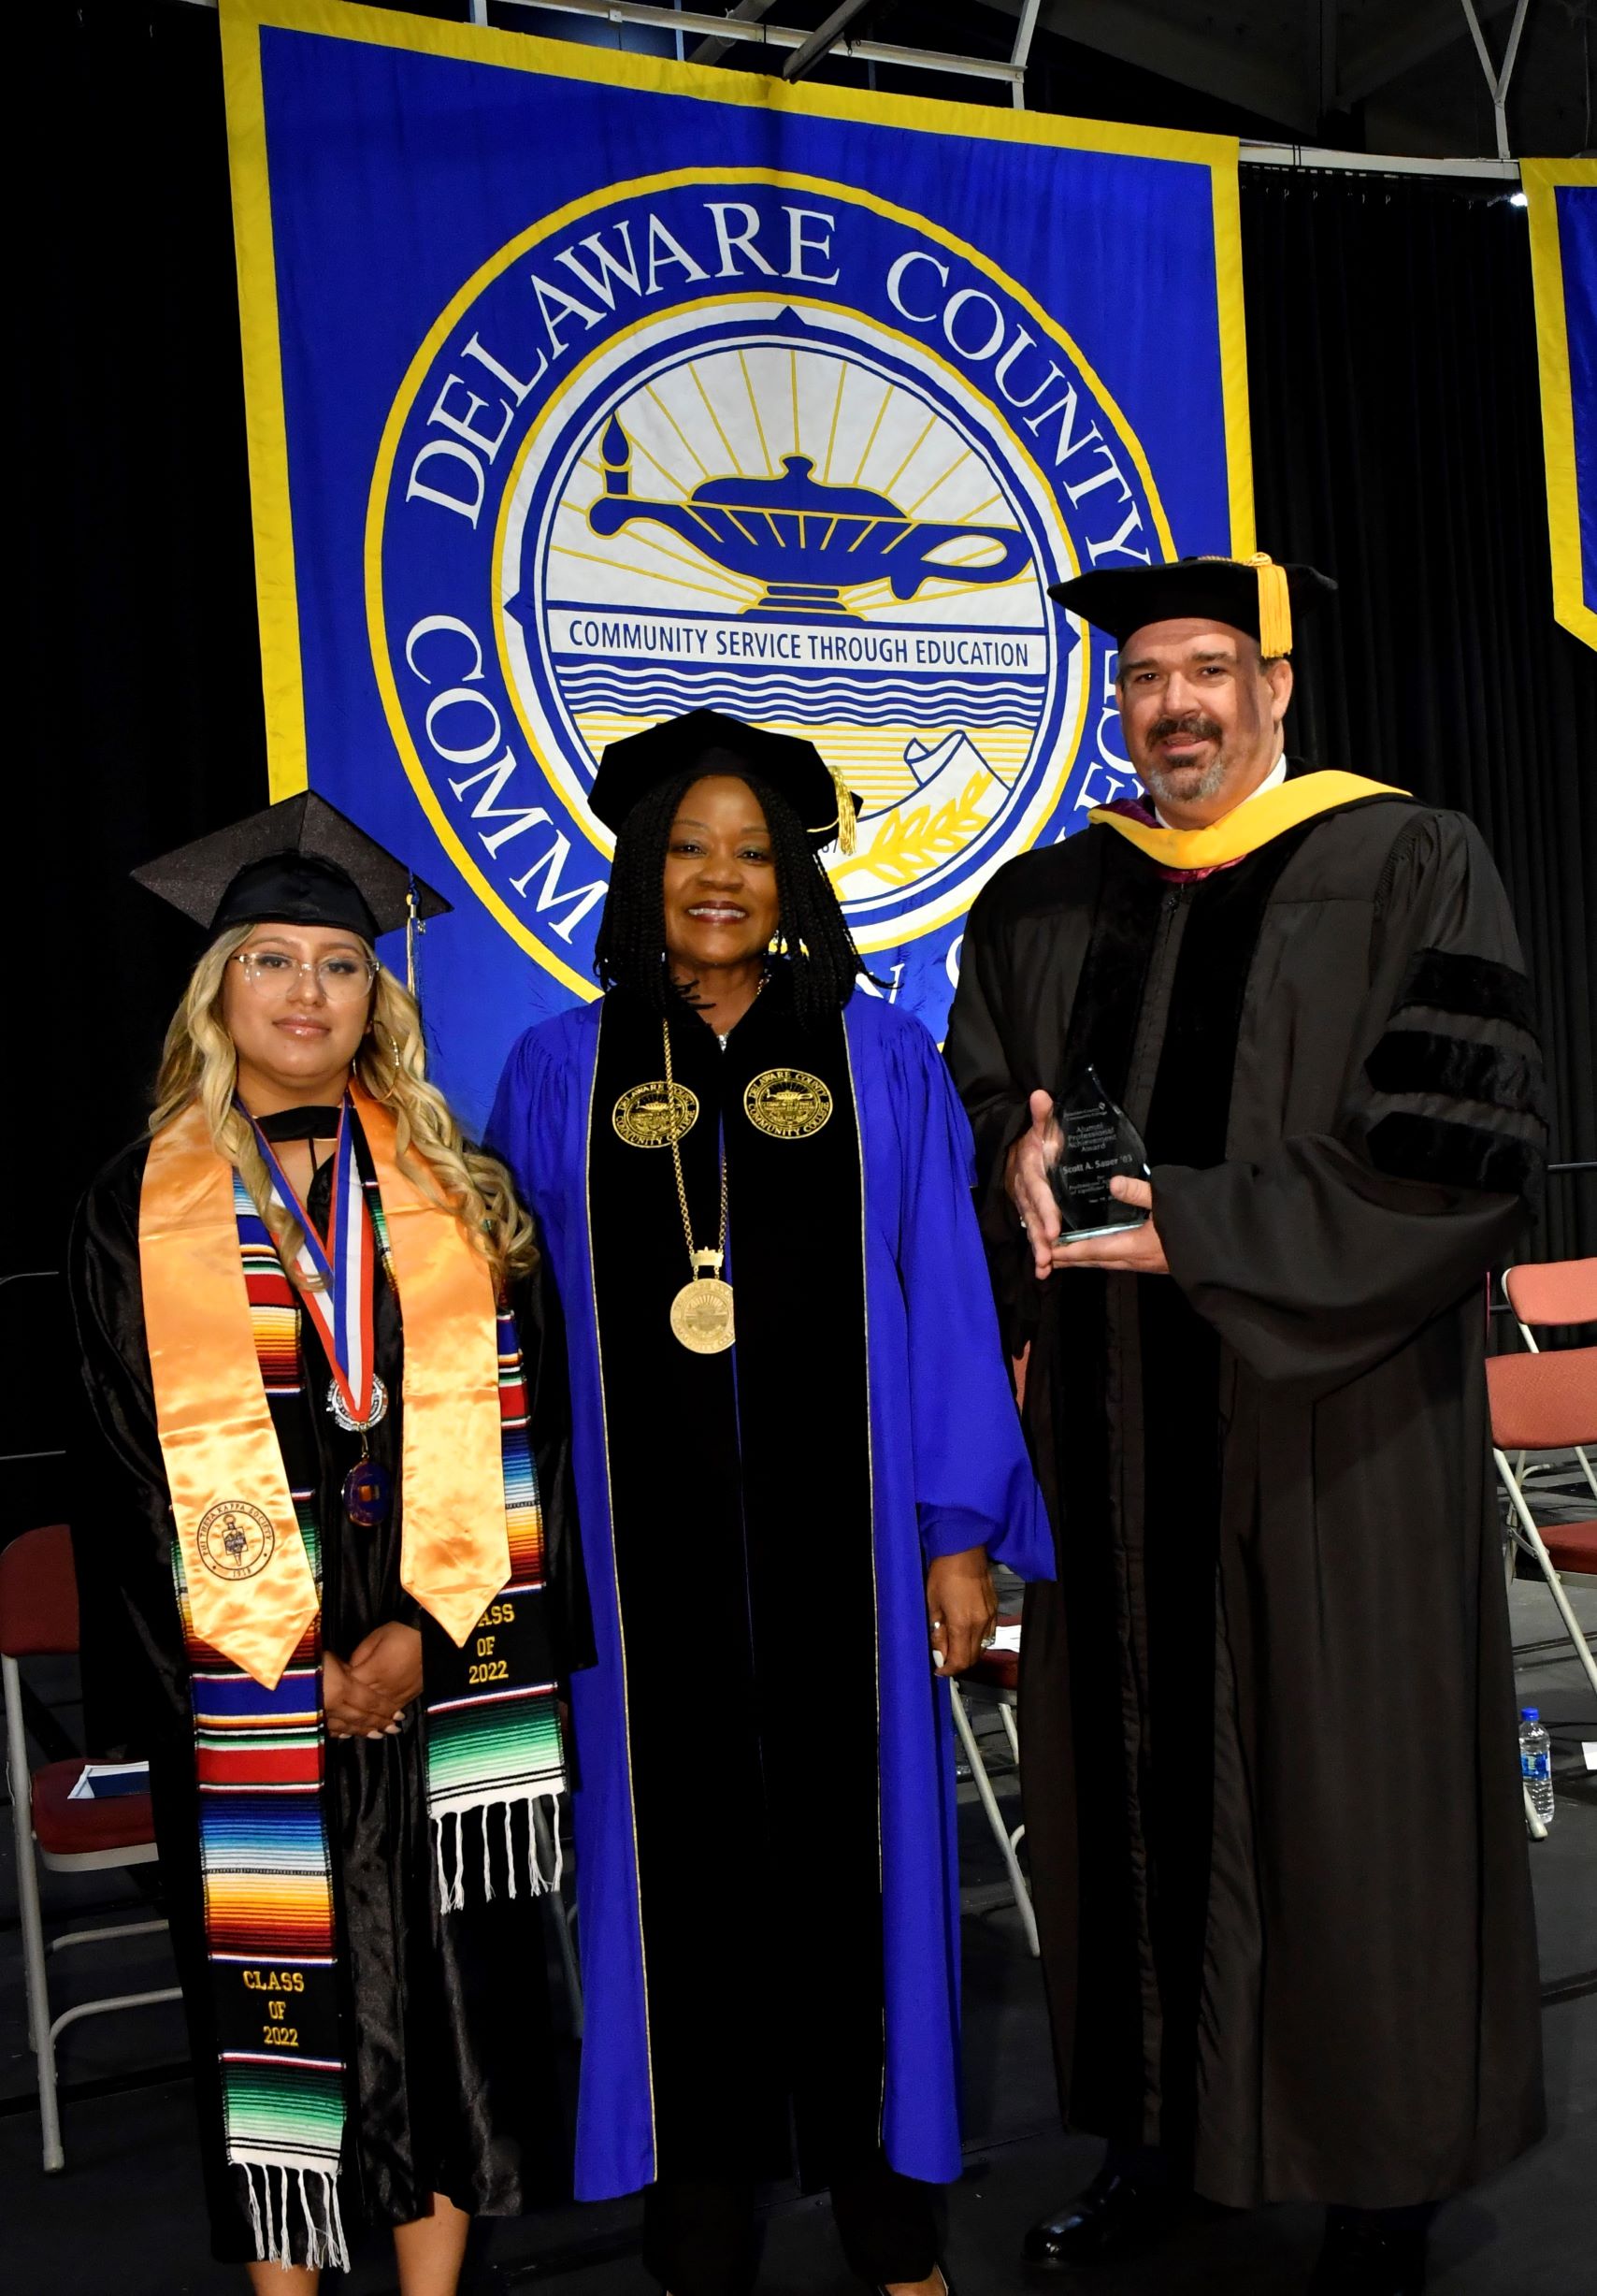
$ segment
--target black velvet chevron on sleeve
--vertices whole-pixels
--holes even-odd
[[[1532,1140],[1487,1131],[1468,1124],[1396,1111],[1382,1118],[1368,1133],[1365,1150],[1374,1168],[1391,1177],[1526,1198],[1533,1202],[1540,1192],[1543,1159],[1539,1145]]]
[[[1394,1013],[1415,1005],[1509,1023],[1534,1036],[1536,1032],[1529,983],[1523,974],[1495,959],[1432,949],[1417,950],[1407,969],[1394,1004]]]
[[[1388,1096],[1432,1094],[1489,1105],[1508,1112],[1540,1117],[1542,1113],[1538,1065],[1529,1056],[1484,1042],[1423,1030],[1389,1029],[1374,1048],[1364,1064],[1367,1077],[1375,1090]]]

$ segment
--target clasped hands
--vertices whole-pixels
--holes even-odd
[[[1049,1094],[1038,1090],[1029,1096],[1030,1127],[1010,1149],[1005,1171],[1005,1185],[1030,1246],[1037,1278],[1042,1281],[1057,1270],[1085,1267],[1144,1274],[1170,1273],[1155,1218],[1136,1228],[1083,1241],[1060,1242],[1060,1215],[1047,1175],[1063,1144]],[[1154,1198],[1148,1182],[1116,1176],[1111,1182],[1112,1194],[1128,1205],[1151,1209]]]
[[[372,1630],[346,1661],[326,1651],[323,1658],[323,1699],[328,1734],[334,1738],[379,1738],[398,1732],[403,1709],[420,1695],[423,1686],[422,1637],[416,1628],[393,1620]]]

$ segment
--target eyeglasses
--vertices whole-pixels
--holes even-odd
[[[366,997],[380,968],[374,960],[344,951],[312,962],[296,960],[283,951],[250,948],[235,952],[235,959],[251,989],[261,995],[285,995],[301,975],[312,975],[322,994],[329,1004],[348,1004]]]

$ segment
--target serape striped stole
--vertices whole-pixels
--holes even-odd
[[[557,1690],[544,1610],[545,1560],[542,1511],[531,1440],[528,1392],[514,1316],[502,1307],[497,1319],[500,1451],[511,1576],[460,1649],[428,1620],[424,1625],[427,1746],[427,1799],[437,1857],[440,1904],[453,1910],[465,1903],[463,1822],[475,1812],[481,1827],[483,1895],[494,1895],[488,1811],[496,1807],[502,1816],[507,1887],[513,1897],[519,1888],[511,1815],[517,1802],[529,1805],[525,1874],[532,1895],[558,1886],[562,1875],[558,1826],[538,1822],[537,1802],[563,1792],[566,1781]],[[392,1261],[380,1193],[363,1160],[381,1266],[392,1281]],[[357,1154],[365,1158],[365,1145],[357,1133]]]
[[[350,2269],[338,2194],[346,2114],[346,2058],[338,2008],[334,1899],[327,1829],[319,1611],[276,1686],[268,1691],[194,1632],[179,1542],[172,1559],[191,1678],[206,1931],[217,2024],[227,2159],[243,2174],[249,2216],[260,2260]],[[558,1822],[538,1817],[537,1800],[564,1789],[564,1764],[555,1684],[543,1614],[543,1534],[524,1370],[512,1315],[498,1316],[500,1438],[511,1575],[461,1650],[428,1618],[424,1626],[426,1786],[442,1907],[466,1903],[465,1825],[474,1814],[481,1830],[482,1894],[495,1894],[489,1812],[498,1810],[510,1895],[519,1890],[511,1812],[527,1804],[525,1873],[531,1897],[559,1884]],[[308,1558],[320,1592],[323,1556],[315,1509],[316,1454],[300,1354],[300,1308],[266,1225],[237,1178],[233,1197],[255,1352]],[[384,1277],[394,1280],[380,1196],[362,1141],[362,1171]]]

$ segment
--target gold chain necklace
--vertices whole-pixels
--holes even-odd
[[[692,1351],[708,1354],[721,1352],[731,1347],[735,1337],[732,1287],[721,1278],[725,1263],[727,1222],[727,1172],[724,1140],[720,1147],[719,1228],[717,1246],[712,1249],[696,1248],[678,1135],[673,1126],[669,1143],[691,1271],[690,1279],[672,1299],[669,1311],[671,1328],[678,1341]],[[668,1105],[675,1102],[669,1019],[662,1022]]]

